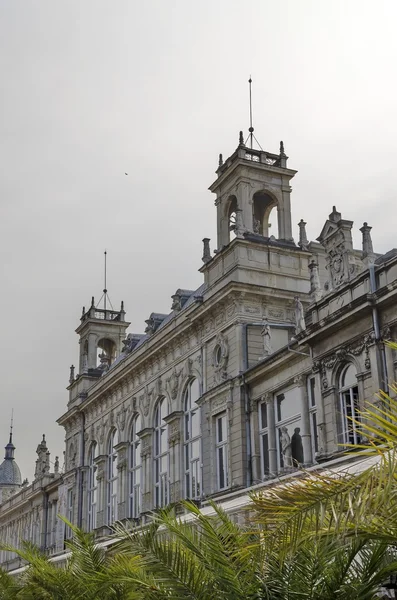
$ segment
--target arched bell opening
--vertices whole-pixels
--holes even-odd
[[[110,339],[106,338],[101,338],[97,344],[97,367],[106,370],[114,361],[116,357],[116,345],[114,341]]]
[[[277,200],[265,192],[261,191],[255,193],[253,197],[253,225],[254,233],[267,237],[273,236],[278,240],[279,230],[278,226],[279,214],[279,210]]]
[[[236,213],[238,208],[237,199],[235,195],[229,197],[228,202],[226,208],[226,214],[228,226],[228,242],[229,242],[236,237],[235,231],[236,229]]]

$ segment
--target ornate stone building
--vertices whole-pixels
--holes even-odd
[[[362,250],[352,248],[352,222],[344,219],[334,206],[316,242],[308,242],[304,220],[299,221],[299,243],[294,243],[291,219],[291,180],[297,172],[289,168],[282,142],[278,155],[246,148],[241,133],[238,148],[225,162],[220,155],[216,179],[209,189],[214,193],[217,219],[217,248],[211,255],[209,239],[203,239],[202,285],[195,291],[179,289],[173,294],[170,314],[153,312],[147,317],[145,333],[129,333],[123,303],[119,311],[97,308],[93,298],[90,308],[83,311],[77,331],[80,351],[78,373],[71,366],[67,409],[58,421],[66,432],[65,471],[50,474],[41,446],[34,484],[21,489],[0,506],[0,527],[36,541],[51,552],[61,552],[68,532],[56,518],[57,511],[86,530],[95,530],[100,538],[110,534],[109,526],[118,518],[144,524],[151,510],[186,497],[204,505],[212,497],[230,507],[252,487],[270,485],[281,474],[293,477],[301,465],[334,464],[345,444],[360,440],[360,429],[349,421],[361,404],[396,379],[396,355],[383,343],[397,334],[397,249],[381,256],[374,253],[368,223],[361,226]],[[41,537],[34,537],[31,528],[19,525],[34,499]],[[16,567],[7,556],[9,568]]]

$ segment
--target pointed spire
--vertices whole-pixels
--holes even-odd
[[[210,238],[205,238],[202,240],[203,244],[203,254],[202,259],[203,263],[206,263],[210,261],[211,259],[210,242]]]
[[[338,212],[335,205],[333,208],[332,212],[329,216],[329,220],[334,221],[332,222],[337,222],[341,220],[341,213]]]
[[[221,152],[219,155],[219,167],[223,166],[223,156]]]
[[[243,147],[245,146],[244,142],[243,131],[240,131],[239,134],[239,147]]]
[[[372,227],[367,224],[369,223],[365,222],[364,222],[362,228],[361,226],[360,230],[362,234],[362,244],[363,256],[364,258],[368,256],[370,256],[374,254],[372,241],[371,235],[371,231]]]
[[[15,447],[13,443],[13,410],[12,408],[12,412],[10,424],[10,428],[9,441],[7,445],[5,447],[5,459],[14,459],[14,455]]]
[[[82,309],[82,313],[81,317],[84,317],[85,313],[85,306],[83,306]]]
[[[280,141],[280,149],[279,151],[280,157],[284,157],[286,156],[284,148],[284,144],[283,141]]]
[[[92,296],[91,304],[91,308],[95,308],[95,303],[94,296]]]
[[[74,365],[71,365],[70,368],[70,372],[69,383],[72,384],[74,382],[75,378],[75,369]]]
[[[301,249],[307,251],[308,249],[309,242],[307,238],[306,228],[306,224],[307,224],[302,218],[298,224],[299,228],[299,240],[298,244]]]
[[[9,444],[12,444],[13,432],[13,408],[12,411],[11,416],[10,429]]]

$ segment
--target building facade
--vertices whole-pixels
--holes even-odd
[[[289,168],[282,141],[277,154],[246,148],[241,133],[238,148],[225,162],[220,155],[217,176],[210,189],[215,195],[218,248],[211,253],[209,239],[203,239],[202,284],[196,291],[179,288],[172,296],[171,313],[150,313],[144,333],[129,333],[123,302],[119,311],[96,307],[93,297],[89,310],[83,309],[77,332],[80,350],[78,372],[71,366],[66,410],[57,422],[65,429],[65,466],[62,473],[39,468],[33,485],[13,488],[13,493],[0,504],[0,536],[18,545],[20,538],[31,539],[51,553],[62,553],[69,531],[55,515],[64,514],[74,524],[96,532],[99,539],[108,536],[113,521],[126,519],[143,525],[155,509],[188,497],[204,506],[209,497],[226,503],[253,488],[275,482],[280,475],[294,476],[300,467],[335,461],[347,443],[362,441],[359,426],[351,423],[361,405],[396,379],[397,357],[384,342],[397,337],[397,249],[380,256],[373,251],[369,224],[361,226],[362,250],[352,248],[352,222],[345,219],[334,207],[315,243],[307,239],[304,220],[299,221],[299,243],[294,243],[291,219],[291,180],[297,172]],[[13,555],[0,557],[9,570],[18,566]],[[39,463],[47,451],[38,447]]]

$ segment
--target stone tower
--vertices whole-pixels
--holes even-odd
[[[15,447],[12,440],[12,428],[11,426],[9,441],[5,448],[5,455],[4,460],[0,466],[0,503],[4,502],[5,500],[20,488],[22,483],[20,470],[14,458]]]
[[[80,325],[76,329],[79,339],[80,350],[79,355],[79,372],[75,376],[75,367],[71,366],[69,383],[70,401],[85,392],[94,379],[102,376],[110,367],[121,353],[124,340],[126,336],[126,331],[130,323],[125,320],[125,314],[123,301],[119,311],[107,308],[105,303],[104,308],[95,307],[94,297],[92,297],[91,306],[87,311],[83,308]]]
[[[245,147],[241,131],[239,145],[233,154],[224,163],[221,154],[217,171],[217,179],[209,188],[217,197],[215,203],[217,207],[217,247],[219,251],[230,242],[232,230],[236,236],[241,238],[248,233],[259,235],[267,238],[272,236],[269,227],[269,217],[273,208],[277,209],[278,234],[277,239],[292,242],[290,195],[291,191],[290,181],[297,172],[287,168],[287,158],[282,141],[278,155]]]

